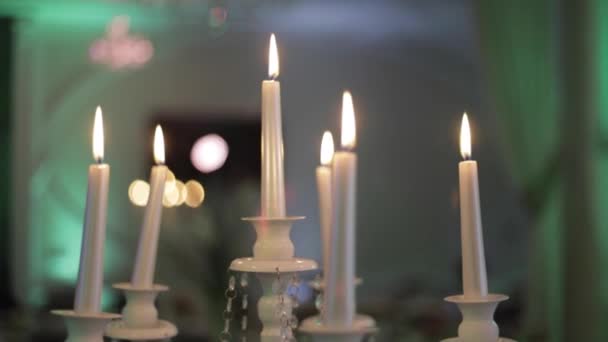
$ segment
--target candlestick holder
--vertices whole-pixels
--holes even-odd
[[[118,314],[106,313],[81,313],[70,310],[54,310],[50,312],[55,315],[61,316],[64,320],[68,331],[66,342],[103,342],[104,330],[108,323],[113,320],[122,317]]]
[[[499,337],[499,329],[493,317],[496,309],[499,303],[508,299],[508,296],[500,294],[487,294],[489,295],[478,297],[468,297],[464,295],[458,295],[445,298],[447,302],[455,303],[459,308],[462,314],[463,319],[458,329],[458,337],[445,339],[441,342],[516,342],[510,339]]]
[[[127,302],[122,312],[122,319],[108,324],[105,331],[105,336],[116,339],[135,341],[139,341],[162,340],[171,338],[177,335],[178,331],[175,325],[167,321],[158,319],[158,313],[155,303],[157,296],[162,292],[168,291],[169,287],[156,284],[150,287],[136,287],[129,283],[119,283],[112,286],[116,289],[123,291]]]
[[[292,314],[294,303],[291,297],[285,293],[293,276],[300,272],[312,271],[317,269],[317,264],[314,260],[295,258],[295,249],[290,237],[290,233],[293,222],[304,219],[304,217],[279,217],[275,218],[263,217],[250,217],[242,219],[252,223],[255,229],[257,238],[253,248],[253,257],[235,259],[230,266],[230,271],[254,273],[261,283],[262,289],[262,295],[257,304],[258,315],[263,327],[261,334],[261,342],[283,342],[287,336],[291,336],[291,330],[295,325]]]
[[[368,336],[375,334],[378,330],[375,321],[371,317],[363,315],[357,315],[351,327],[349,326],[327,325],[323,323],[322,317],[319,315],[304,320],[300,327],[299,331],[303,333],[311,336],[314,342],[361,342]]]

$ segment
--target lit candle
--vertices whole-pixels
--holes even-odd
[[[459,163],[459,176],[460,198],[461,220],[461,234],[463,291],[465,297],[475,297],[486,296],[488,292],[482,228],[482,223],[480,213],[480,205],[478,181],[478,171],[476,161],[471,160],[471,135],[467,114],[463,115],[460,138],[460,146],[462,157],[465,160]]]
[[[102,110],[97,106],[94,123],[93,136],[93,156],[96,162],[89,167],[86,206],[78,278],[75,297],[74,310],[80,313],[100,313],[100,307],[103,284],[103,261],[106,225],[107,203],[110,172],[110,168],[108,164],[103,163],[104,149]]]
[[[164,140],[161,127],[157,126],[155,131],[154,140],[154,157],[157,165],[153,166],[151,170],[150,183],[150,192],[143,220],[140,236],[135,265],[131,282],[133,286],[140,288],[148,288],[153,286],[156,263],[157,251],[162,211],[162,202],[168,169],[164,164],[165,160]]]
[[[319,208],[321,232],[323,255],[323,269],[325,274],[330,273],[331,269],[329,261],[330,249],[331,216],[332,204],[332,191],[331,187],[332,181],[332,172],[331,167],[334,151],[334,144],[332,134],[327,130],[323,135],[320,154],[320,161],[321,165],[317,167],[316,174],[319,202]]]
[[[279,74],[279,62],[275,36],[272,34],[270,38],[269,55],[269,77],[272,79],[263,81],[262,86],[262,140],[261,144],[262,158],[261,205],[261,214],[265,217],[284,217],[286,212],[285,207],[285,196],[282,129],[281,114],[280,83],[276,79]]]
[[[355,256],[356,196],[357,156],[353,151],[356,141],[356,129],[352,96],[348,91],[343,94],[341,144],[344,150],[336,152],[333,159],[332,196],[332,220],[330,258],[330,271],[325,274],[326,287],[324,295],[324,317],[326,325],[335,326],[352,326],[356,310],[355,291]]]

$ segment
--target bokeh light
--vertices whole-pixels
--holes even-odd
[[[149,197],[150,187],[148,183],[142,180],[134,180],[130,185],[128,189],[128,195],[130,200],[134,205],[144,207],[142,206],[146,206]]]
[[[185,185],[182,181],[178,180],[176,180],[175,185],[179,193],[179,198],[177,203],[176,206],[181,206],[185,202],[187,194],[187,189]]]
[[[185,187],[187,192],[185,200],[186,205],[190,207],[195,208],[201,205],[204,200],[205,196],[205,191],[202,185],[198,182],[194,180],[189,180],[185,185]]]
[[[175,181],[171,182],[172,186],[166,186],[170,183],[168,181],[166,184],[165,189],[162,202],[163,202],[163,206],[168,207],[172,207],[177,206],[180,198],[180,192],[177,187]]]
[[[209,173],[217,170],[221,168],[227,160],[229,152],[229,148],[227,142],[220,136],[216,134],[209,134],[198,139],[194,144],[191,151],[191,161],[196,169],[204,173]]]
[[[174,191],[175,190],[176,178],[174,174],[171,170],[168,170],[166,178],[165,187],[165,193]]]

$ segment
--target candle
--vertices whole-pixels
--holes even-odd
[[[331,187],[332,183],[332,172],[331,167],[334,151],[334,144],[332,134],[327,130],[323,135],[320,154],[320,161],[321,165],[317,167],[316,174],[319,202],[319,209],[323,256],[323,269],[325,274],[331,273],[331,269],[329,261],[330,249],[331,217],[332,203],[332,191]]]
[[[154,157],[157,165],[153,166],[151,170],[150,183],[150,193],[144,215],[134,269],[131,282],[133,286],[140,288],[148,288],[153,285],[155,269],[162,210],[162,202],[168,169],[164,164],[165,160],[165,156],[163,135],[161,127],[157,126],[155,131],[154,140]]]
[[[357,157],[355,153],[351,151],[355,146],[356,134],[354,111],[351,93],[345,92],[343,96],[341,144],[344,151],[335,152],[333,160],[332,195],[332,220],[330,258],[330,271],[325,274],[326,287],[324,297],[324,317],[326,325],[337,326],[352,326],[356,310],[355,293],[355,230],[356,208],[356,183]]]
[[[285,195],[283,153],[283,144],[281,114],[280,83],[276,79],[279,74],[279,66],[278,55],[275,37],[273,33],[270,38],[269,55],[269,77],[272,79],[263,81],[262,86],[262,136],[261,147],[262,155],[261,208],[261,212],[263,217],[284,217],[286,212],[285,207]]]
[[[80,260],[74,307],[75,311],[81,313],[100,313],[100,307],[103,284],[103,260],[106,224],[106,215],[110,168],[108,164],[103,163],[104,145],[102,111],[97,107],[94,124],[93,135],[93,156],[96,162],[89,167],[87,195]]]
[[[461,221],[462,267],[463,289],[465,297],[477,297],[486,296],[488,292],[481,217],[480,212],[480,206],[478,180],[478,171],[476,161],[471,160],[471,137],[469,124],[466,112],[463,116],[461,129],[460,144],[461,153],[464,160],[459,163],[459,176],[460,198]]]

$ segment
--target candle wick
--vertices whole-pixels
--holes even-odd
[[[103,158],[101,157],[100,157],[96,158],[97,165],[98,164],[102,164],[103,162]]]
[[[272,81],[276,81],[278,77],[276,73],[274,73],[270,76],[270,80]]]

